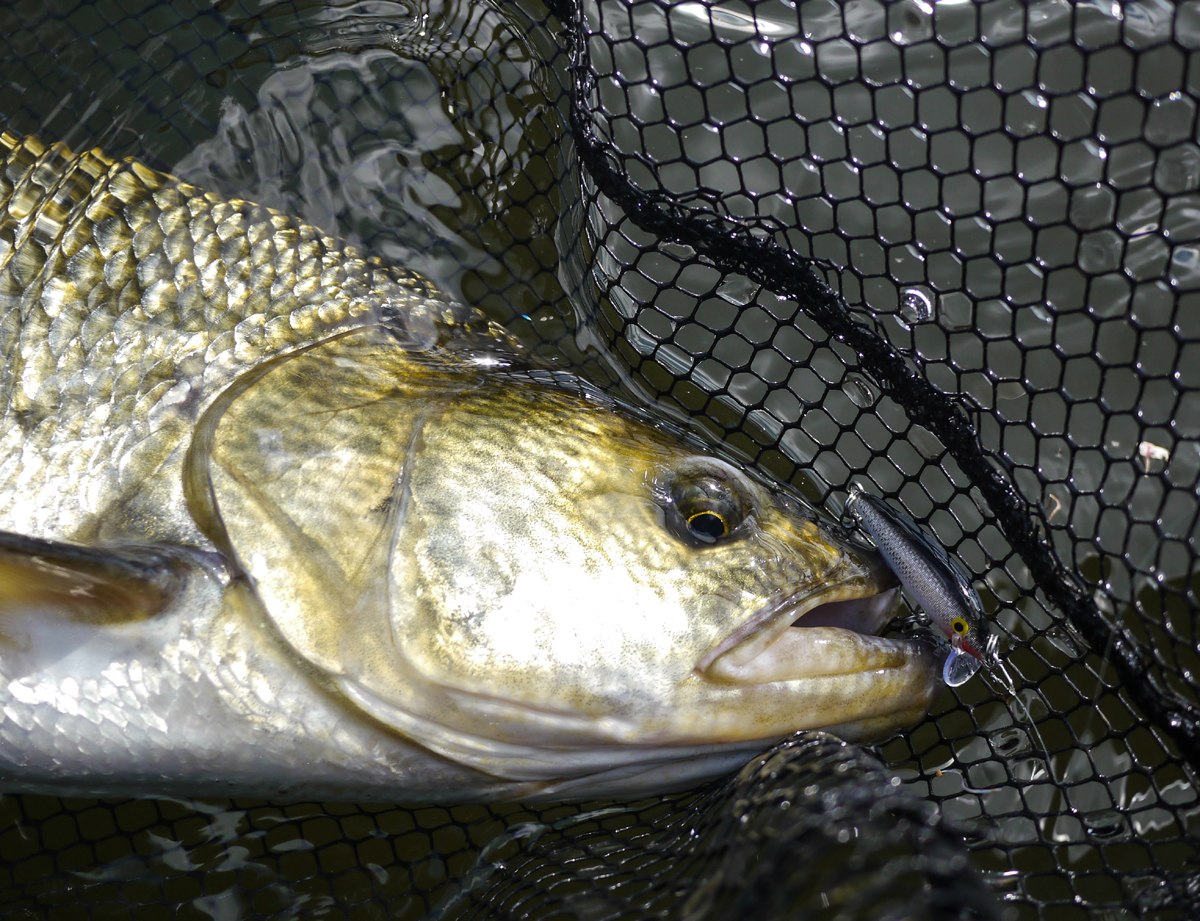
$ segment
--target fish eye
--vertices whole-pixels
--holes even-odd
[[[966,635],[969,631],[969,626],[967,622],[964,618],[958,617],[952,620],[951,625],[955,633],[961,636]]]
[[[690,471],[674,471],[659,497],[665,513],[665,523],[672,532],[683,541],[694,546],[713,545],[739,533],[739,527],[749,516],[751,501],[739,484],[713,470],[701,469]]]
[[[728,523],[718,512],[707,510],[694,514],[687,519],[687,525],[690,532],[699,540],[714,541],[725,536],[729,531]]]

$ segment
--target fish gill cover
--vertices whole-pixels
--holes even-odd
[[[692,425],[835,512],[856,481],[907,511],[965,565],[980,589],[1022,707],[975,680],[945,693],[926,722],[880,750],[905,795],[865,755],[812,740],[785,744],[729,781],[684,798],[600,807],[436,809],[3,799],[0,899],[10,917],[424,917],[789,916],[959,916],[992,911],[971,901],[949,835],[963,836],[988,886],[1021,917],[1189,918],[1200,900],[1197,836],[1200,399],[1200,3],[935,2],[640,2],[476,3],[20,0],[0,10],[5,128],[142,159],[202,187],[275,206],[426,274],[502,321],[543,357]],[[816,835],[846,846],[858,829],[863,849],[842,859],[829,844],[829,879],[803,875]]]

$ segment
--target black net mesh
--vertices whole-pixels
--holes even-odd
[[[532,811],[519,806],[406,809],[329,804],[275,807],[264,804],[140,801],[115,804],[22,797],[7,802],[13,831],[0,841],[9,874],[3,892],[9,917],[337,917],[414,919],[687,917],[701,921],[734,921],[743,917],[960,918],[998,918],[993,893],[979,887],[955,834],[938,823],[935,806],[911,796],[876,759],[825,736],[785,742],[726,782],[698,793],[631,804],[545,807]]]
[[[757,877],[745,867],[795,868],[817,834],[876,828],[869,860],[846,857],[847,889],[887,880],[913,895],[914,916],[981,910],[944,881],[963,874],[939,836],[963,835],[989,887],[1023,917],[1191,917],[1200,898],[1197,856],[1197,478],[1200,473],[1200,55],[1200,3],[935,2],[558,2],[550,11],[534,3],[136,0],[21,0],[0,10],[5,127],[142,159],[206,188],[276,206],[419,270],[506,323],[541,356],[695,426],[836,514],[854,481],[902,506],[971,570],[1003,642],[1017,701],[976,680],[944,694],[927,721],[880,751],[906,795],[887,816],[864,814],[849,791],[883,789],[887,778],[858,753],[780,749],[784,774],[749,774],[690,797],[609,808],[396,810],[355,807],[63,802],[27,796],[3,801],[0,898],[17,917],[226,917],[731,916],[738,912],[865,915],[889,900],[826,906],[802,875]],[[921,801],[949,824],[921,839]],[[918,872],[889,852],[929,853]],[[841,787],[828,764],[850,758]]]

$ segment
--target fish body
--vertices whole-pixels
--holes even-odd
[[[505,332],[420,277],[343,246],[314,228],[253,203],[223,200],[140,165],[3,133],[0,151],[0,789],[93,795],[242,795],[420,803],[632,795],[678,788],[735,768],[751,753],[800,728],[827,728],[851,740],[879,739],[923,717],[937,688],[938,657],[919,641],[875,637],[897,605],[894,579],[877,557],[859,551],[783,492],[572,378],[540,372]]]

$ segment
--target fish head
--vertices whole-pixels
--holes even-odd
[[[290,644],[370,716],[444,757],[514,780],[549,782],[574,777],[634,773],[649,764],[718,761],[750,752],[796,730],[825,728],[853,740],[877,740],[921,719],[938,689],[939,661],[920,641],[877,637],[899,602],[895,579],[878,556],[730,460],[696,449],[674,433],[612,403],[574,390],[492,374],[418,397],[409,391],[368,398],[349,392],[344,366],[315,394],[288,387],[289,398],[234,401],[216,431],[210,465],[216,509],[230,546],[262,595],[264,607]],[[264,441],[264,425],[281,433]]]
[[[542,388],[507,386],[474,392],[423,434],[423,455],[414,459],[407,509],[392,567],[396,585],[420,586],[392,602],[397,645],[425,678],[460,692],[493,697],[590,723],[582,738],[592,737],[598,725],[613,740],[629,744],[741,742],[780,736],[796,729],[845,726],[847,734],[892,732],[929,703],[928,656],[918,644],[875,638],[898,602],[894,578],[878,556],[855,546],[796,502],[723,458],[698,452],[669,433],[615,407]]]

